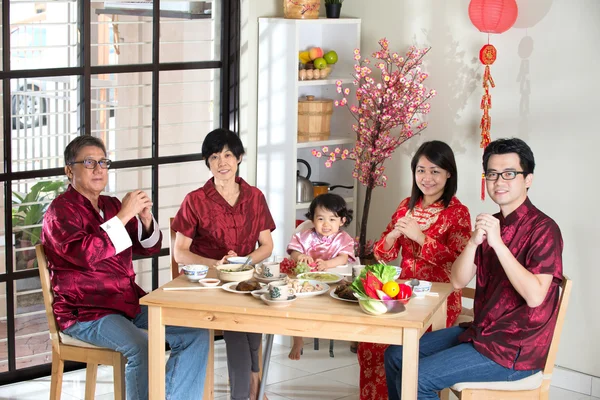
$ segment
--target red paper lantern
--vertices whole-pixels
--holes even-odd
[[[502,33],[511,28],[514,24],[517,18],[518,12],[518,8],[515,0],[471,0],[468,11],[470,20],[481,32],[490,33]]]

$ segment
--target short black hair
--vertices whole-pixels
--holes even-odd
[[[446,170],[450,175],[446,182],[443,193],[441,197],[444,207],[448,207],[452,198],[456,193],[457,189],[457,169],[454,154],[449,145],[441,141],[434,140],[423,143],[419,148],[413,157],[411,163],[411,167],[413,178],[412,190],[409,202],[409,209],[412,210],[416,204],[424,195],[417,185],[415,173],[419,159],[423,156],[427,158],[432,163],[442,169]]]
[[[226,146],[235,156],[238,160],[245,152],[242,142],[238,135],[229,130],[221,128],[218,128],[208,133],[203,142],[202,147],[202,156],[205,161],[207,167],[209,167],[209,157],[214,154],[222,152]]]
[[[75,161],[78,155],[82,148],[90,146],[98,147],[103,151],[106,157],[106,149],[104,144],[102,140],[96,137],[85,135],[83,136],[79,136],[72,140],[67,146],[64,151],[64,158],[65,166],[70,164]]]
[[[343,197],[333,193],[324,193],[314,198],[309,207],[309,211],[305,215],[308,219],[313,220],[317,206],[333,212],[337,216],[341,218],[345,218],[346,220],[343,226],[348,226],[351,222],[353,218],[353,211],[347,208],[347,205]]]
[[[535,166],[535,162],[534,155],[531,149],[523,140],[516,138],[504,138],[492,141],[485,149],[483,155],[483,169],[484,173],[487,172],[487,167],[489,159],[492,155],[496,155],[514,153],[518,155],[524,178],[529,174],[533,174]]]

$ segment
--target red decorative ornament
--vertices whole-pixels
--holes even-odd
[[[470,19],[474,26],[478,28],[481,32],[501,34],[511,28],[516,21],[518,14],[518,8],[515,0],[471,0],[468,11]]]
[[[489,33],[502,33],[511,28],[514,24],[518,15],[518,8],[515,0],[471,0],[468,11],[470,20],[481,32]],[[494,88],[495,84],[491,75],[490,66],[495,62],[497,54],[496,48],[489,43],[489,34],[488,36],[488,44],[483,46],[480,51],[479,57],[481,62],[485,65],[485,69],[483,77],[483,84],[484,92],[481,102],[481,108],[483,112],[482,118],[480,123],[481,133],[481,140],[480,147],[485,148],[491,141],[491,119],[489,112],[492,106],[490,87]],[[481,185],[481,199],[485,200],[485,174],[483,174]]]

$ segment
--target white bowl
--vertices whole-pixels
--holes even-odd
[[[219,279],[213,278],[204,278],[206,279],[201,279],[199,282],[200,285],[207,287],[214,287],[219,285],[220,281]]]
[[[228,282],[232,282],[236,281],[239,282],[251,279],[254,275],[255,271],[254,267],[250,266],[246,266],[242,272],[242,265],[237,264],[224,264],[226,265],[217,266],[218,277],[221,281]]]
[[[395,266],[396,270],[396,274],[394,275],[393,280],[395,280],[399,279],[399,278],[401,274],[402,268],[399,266]]]
[[[229,257],[227,260],[228,263],[233,264],[243,264],[246,262],[247,258],[248,257],[240,257],[237,256],[233,257]]]
[[[418,296],[424,296],[426,292],[430,292],[432,284],[431,282],[422,280],[419,280],[419,285],[417,286],[412,286],[411,284],[411,280],[406,280],[405,284],[411,287],[413,291],[414,294]]]
[[[182,268],[185,275],[189,280],[193,282],[197,282],[202,279],[206,277],[207,273],[208,273],[209,267],[205,265],[195,264],[185,265]]]

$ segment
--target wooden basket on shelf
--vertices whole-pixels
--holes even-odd
[[[330,99],[324,99],[316,100],[314,96],[308,95],[305,100],[298,100],[298,142],[316,141],[329,139],[330,134],[331,118],[333,111],[333,101]]]
[[[320,5],[321,0],[283,0],[284,10],[284,18],[295,19],[317,19],[319,15],[319,11]]]

